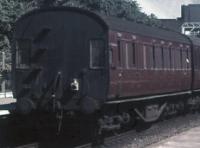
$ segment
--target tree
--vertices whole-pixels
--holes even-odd
[[[1,31],[0,38],[0,51],[2,51],[6,52],[7,62],[10,63],[11,61],[10,46],[11,48],[10,42],[12,38],[13,28],[15,22],[17,18],[18,18],[23,14],[33,9],[38,8],[42,8],[54,6],[69,6],[78,7],[110,16],[115,16],[120,18],[129,20],[142,22],[151,25],[155,25],[159,24],[160,26],[160,23],[154,14],[152,14],[148,16],[144,13],[142,13],[138,3],[136,2],[138,1],[128,0],[114,0],[116,1],[110,0],[1,0],[0,3],[0,33]],[[1,62],[1,57],[0,60]]]
[[[15,22],[21,15],[27,12],[36,8],[42,8],[54,6],[69,6],[78,7],[110,16],[115,16],[124,19],[146,23],[150,25],[155,25],[160,24],[158,20],[155,15],[152,14],[148,16],[144,13],[142,13],[138,3],[136,2],[138,1],[128,0],[1,0],[0,3],[0,51],[4,51],[6,54],[6,63],[9,64],[11,63],[11,52],[10,52],[13,30]],[[1,60],[1,55],[0,57],[0,62]]]
[[[19,0],[1,0],[0,3],[0,66],[1,72],[0,70],[0,75],[5,75],[11,71],[11,45],[14,27],[15,22],[20,16],[28,11],[32,10],[33,8],[30,2],[23,0],[25,1]],[[4,70],[2,70],[2,52],[6,53],[5,54],[5,65],[6,69]],[[7,78],[2,76],[0,81],[1,81]],[[4,72],[6,71],[7,73]]]
[[[156,16],[152,14],[150,15],[149,16],[142,12],[140,7],[136,0],[134,2],[133,0],[37,0],[38,4],[38,7],[60,6],[71,6],[78,7],[92,11],[93,11],[104,14],[105,15],[111,16],[115,16],[120,18],[129,20],[133,21],[137,21],[149,24],[150,25],[160,25],[159,21],[156,17]],[[46,1],[47,1],[49,2],[47,3]]]

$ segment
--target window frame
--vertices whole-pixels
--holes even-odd
[[[173,50],[172,52],[173,49],[172,46],[169,46],[168,50],[169,48],[169,63],[170,61],[169,65],[170,63],[169,69],[172,70],[173,70],[173,63],[172,59],[173,59],[172,54]]]
[[[31,64],[31,60],[32,44],[32,40],[30,39],[25,38],[23,39],[18,39],[15,43],[15,60],[16,66],[15,64],[16,69],[26,69],[30,68]],[[19,42],[25,42],[25,41],[29,43],[29,47],[28,45],[29,50],[27,52],[26,56],[28,56],[28,60],[27,63],[22,63],[23,60],[22,59],[24,55],[23,56],[23,52],[22,50],[24,49],[21,49],[19,44],[22,44]]]
[[[171,54],[171,52],[170,54],[171,50],[170,52],[171,48],[167,46],[163,46],[162,49],[163,47],[163,56],[162,54],[163,62],[163,70],[170,70],[171,68],[171,64],[170,66],[171,62],[171,56],[170,58]]]
[[[165,70],[165,63],[166,61],[164,59],[164,55],[165,57],[164,52],[164,46],[161,46],[161,63],[162,61],[161,66],[162,68],[160,69]]]
[[[183,55],[184,49],[182,48],[180,48],[180,69],[183,70],[184,70],[183,67]]]
[[[192,64],[191,57],[191,53],[192,55],[191,50],[191,46],[190,48],[186,48],[186,59],[190,62],[187,62],[187,64],[186,69],[189,70],[191,69],[191,62]]]
[[[125,58],[124,63],[125,61],[125,65],[124,68],[129,69],[136,69],[136,43],[131,41],[126,41],[124,42],[125,46],[125,54],[122,56],[126,56],[123,58]]]
[[[131,59],[133,67],[135,68],[136,66],[136,43],[134,42],[133,41],[131,47],[132,45],[132,61]]]
[[[106,43],[104,39],[102,38],[93,38],[89,40],[89,54],[90,52],[89,57],[89,68],[95,70],[101,69],[105,69],[106,65]],[[101,67],[99,66],[93,66],[93,62],[92,49],[93,49],[92,46],[91,42],[93,41],[97,41],[96,40],[102,41],[103,43],[103,48],[104,52],[103,50],[104,56],[104,61],[103,65],[105,65]]]
[[[152,57],[153,61],[153,69],[156,69],[156,62],[155,49],[156,48],[155,45],[152,45],[152,53],[153,59]]]
[[[155,60],[155,65],[154,69],[157,70],[163,70],[163,66],[162,51],[162,46],[159,44],[154,44],[154,55],[153,56]]]
[[[122,40],[118,39],[117,42],[117,67],[122,68],[123,66],[123,57],[122,50],[123,52],[122,44]]]

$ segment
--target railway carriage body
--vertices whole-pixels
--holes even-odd
[[[168,30],[128,21],[111,17],[98,15],[88,11],[77,8],[48,8],[50,9],[36,10],[25,15],[16,23],[15,40],[15,44],[13,52],[13,72],[14,94],[18,101],[18,108],[21,112],[26,114],[36,110],[59,110],[89,113],[93,113],[97,111],[107,110],[108,106],[110,113],[119,114],[121,104],[123,116],[119,115],[120,121],[128,121],[130,112],[126,110],[135,109],[135,112],[145,121],[155,121],[161,114],[167,105],[169,97],[173,104],[167,108],[172,112],[177,109],[183,109],[183,103],[180,99],[178,105],[173,102],[171,98],[187,95],[192,95],[193,88],[197,91],[200,87],[198,81],[199,81],[198,58],[194,56],[198,54],[199,43],[194,41],[183,35]],[[115,127],[108,123],[108,129]],[[111,117],[113,122],[117,116]],[[102,119],[105,126],[107,121]],[[162,101],[158,100],[162,97]]]
[[[107,45],[107,26],[100,17],[90,12],[75,8],[68,8],[52,9],[54,8],[47,10],[35,11],[26,15],[19,20],[16,25],[15,40],[15,46],[13,58],[14,89],[15,96],[18,100],[18,108],[23,112],[28,112],[37,107],[43,107],[55,100],[62,102],[64,108],[76,110],[76,104],[80,103],[89,102],[83,105],[86,109],[100,102],[104,102],[107,94],[108,72],[107,53],[106,55]],[[81,98],[84,100],[76,100]]]
[[[198,94],[200,90],[200,57],[199,59],[200,55],[200,40],[199,38],[191,37],[190,36],[191,43],[192,41],[193,57],[193,75],[192,90],[196,93],[194,94]]]
[[[156,95],[180,92],[184,92],[191,89],[191,49],[189,40],[184,36],[178,33],[165,30],[154,27],[141,24],[134,23],[115,18],[107,18],[106,20],[110,26],[110,30],[109,34],[110,38],[109,42],[112,54],[112,62],[110,68],[110,97],[135,97]]]

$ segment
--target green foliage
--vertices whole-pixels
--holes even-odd
[[[156,17],[154,14],[149,15],[149,16],[142,12],[140,7],[136,0],[39,0],[37,1],[38,7],[61,6],[71,6],[83,8],[88,10],[93,11],[104,14],[105,15],[111,16],[115,16],[120,18],[129,20],[134,21],[136,21],[144,23],[151,25],[157,26],[161,26],[160,22]]]
[[[0,80],[1,82],[6,79],[8,79],[7,75],[8,76],[11,70],[11,46],[13,31],[14,26],[15,22],[20,16],[28,11],[29,11],[36,7],[33,5],[32,0],[29,1],[25,0],[1,0],[0,3],[0,77],[1,75]],[[3,71],[2,66],[2,52],[6,53],[5,54],[5,68]]]
[[[6,54],[6,62],[8,66],[6,67],[10,67],[11,59],[11,53],[10,51],[11,47],[11,43],[14,25],[16,20],[23,14],[33,9],[37,8],[41,8],[55,6],[69,6],[78,7],[93,11],[104,14],[104,15],[120,17],[120,18],[129,20],[133,21],[137,21],[152,25],[160,25],[160,23],[157,19],[155,15],[151,14],[152,15],[148,16],[144,13],[141,12],[141,9],[138,4],[137,1],[129,0],[1,0],[0,3],[0,52],[4,51]],[[1,60],[2,62],[1,56],[1,52],[0,55],[0,69],[1,67]]]
[[[18,18],[23,14],[30,10],[31,10],[30,3],[25,1],[23,2],[19,0],[1,0],[0,3],[0,52],[4,51],[6,55],[6,66],[10,71],[11,57],[11,43],[13,30],[14,24],[17,18]],[[0,54],[0,64],[2,60],[2,57]],[[1,67],[2,63],[0,66]]]

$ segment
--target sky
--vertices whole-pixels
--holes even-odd
[[[196,4],[200,4],[200,0],[137,0],[137,1],[142,9],[142,11],[146,13],[147,14],[151,14],[151,13],[155,14],[158,18],[176,18],[181,16],[181,5]]]

